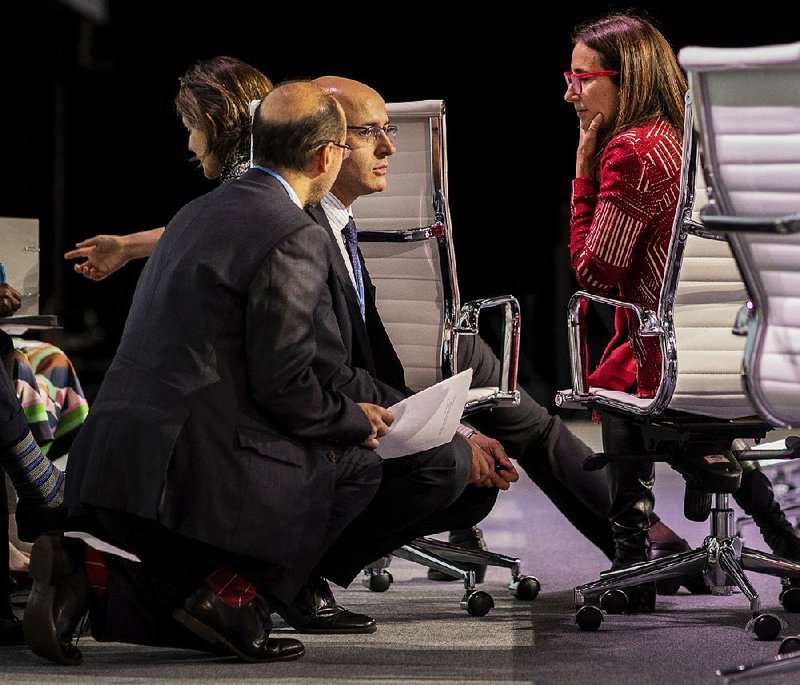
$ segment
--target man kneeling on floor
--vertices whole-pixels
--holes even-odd
[[[78,622],[88,609],[93,634],[97,640],[199,648],[256,661],[298,659],[305,651],[297,639],[269,638],[271,610],[288,605],[337,534],[363,510],[379,488],[382,466],[374,448],[393,420],[380,405],[352,401],[344,390],[354,377],[343,365],[346,355],[325,284],[330,268],[329,237],[301,208],[317,201],[329,190],[347,151],[344,114],[337,101],[316,84],[295,81],[276,88],[259,106],[253,131],[257,165],[239,178],[186,205],[173,219],[141,275],[120,345],[88,418],[71,450],[66,498],[71,514],[94,535],[135,555],[139,561],[99,552],[73,537],[50,535],[37,539],[30,562],[34,583],[24,615],[25,639],[36,654],[60,664],[80,664],[83,655],[71,641]]]

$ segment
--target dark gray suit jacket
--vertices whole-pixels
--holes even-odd
[[[276,178],[252,169],[243,176],[186,205],[170,223],[142,273],[119,347],[88,418],[70,452],[67,500],[72,512],[87,504],[122,511],[159,522],[176,533],[231,551],[288,567],[298,562],[322,537],[328,521],[336,475],[336,449],[361,443],[370,431],[369,421],[350,397],[357,394],[358,376],[344,365],[347,357],[332,310],[326,280],[330,273],[329,237],[294,204]]]
[[[318,205],[307,208],[307,213],[325,229],[330,240],[333,277],[329,279],[329,287],[336,316],[348,353],[349,363],[353,366],[367,370],[376,381],[378,386],[388,385],[397,391],[390,403],[395,403],[410,393],[406,386],[403,368],[384,326],[376,306],[376,292],[362,255],[361,260],[365,294],[365,316],[362,320],[357,296],[348,271],[324,210]]]

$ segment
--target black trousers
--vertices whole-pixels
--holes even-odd
[[[138,557],[142,563],[130,561],[111,554],[104,554],[108,570],[108,590],[103,600],[94,602],[91,609],[93,633],[98,640],[153,645],[192,646],[192,641],[170,618],[171,612],[203,583],[204,578],[221,567],[232,570],[254,583],[259,593],[276,609],[287,605],[312,570],[272,565],[175,534],[158,523],[140,518],[126,512],[93,508],[72,526],[84,529]],[[374,453],[360,448],[346,449],[337,463],[337,482],[332,511],[324,541],[314,559],[318,559],[343,530],[367,505],[378,490],[381,476],[381,463]]]
[[[10,337],[0,330],[0,402],[0,449],[15,444],[28,431],[28,425],[15,392],[11,379],[14,353],[13,344]],[[0,618],[11,618],[13,614],[10,598],[11,582],[9,571],[8,522],[7,518],[9,509],[7,495],[5,471],[0,467],[0,514],[2,514],[0,540]]]
[[[594,452],[572,433],[558,416],[552,415],[535,401],[525,390],[520,388],[521,400],[519,406],[494,409],[468,417],[469,423],[485,434],[500,441],[509,455],[576,528],[611,559],[614,549],[609,519],[610,499],[604,472],[584,471],[584,460]],[[479,336],[463,336],[459,338],[458,363],[460,369],[469,367],[473,369],[472,386],[499,386],[500,362],[486,343]]]
[[[451,442],[438,448],[409,456],[384,461],[382,482],[376,496],[363,512],[345,529],[319,563],[315,573],[343,587],[347,587],[364,567],[382,556],[390,553],[417,537],[448,531],[452,528],[470,527],[481,520],[491,511],[498,493],[497,489],[466,485],[471,470],[471,448],[464,438],[456,436]]]
[[[0,358],[2,362],[0,373],[0,449],[17,443],[28,431],[28,424],[17,396],[12,378],[14,355],[13,341],[5,332],[0,331]]]

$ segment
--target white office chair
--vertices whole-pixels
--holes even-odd
[[[403,364],[408,385],[414,390],[426,388],[457,372],[458,336],[478,334],[480,311],[492,307],[502,307],[504,320],[501,383],[499,387],[471,389],[465,412],[517,404],[519,399],[516,383],[520,325],[519,303],[511,294],[461,304],[448,200],[445,107],[441,100],[386,104],[390,120],[398,125],[397,151],[390,159],[391,175],[387,190],[359,198],[353,207],[359,228],[358,239],[378,294],[377,306],[393,344]]]
[[[709,188],[709,203],[701,215],[707,228],[726,234],[751,298],[740,323],[748,331],[742,367],[743,384],[759,415],[772,425],[787,428],[800,426],[800,43],[740,49],[689,47],[680,51],[679,61],[688,74]],[[794,636],[783,641],[778,659],[718,672],[723,683],[768,674],[800,671],[800,638]],[[797,439],[787,438],[788,451],[796,451]]]
[[[732,448],[735,439],[762,439],[773,425],[759,418],[739,379],[744,339],[731,330],[747,294],[726,241],[696,221],[696,139],[693,133],[691,99],[687,94],[681,188],[658,310],[652,311],[635,304],[579,292],[572,299],[569,317],[573,388],[556,396],[560,406],[592,407],[621,413],[641,424],[648,455],[597,455],[589,460],[594,467],[601,467],[611,459],[646,459],[666,462],[684,476],[687,485],[684,506],[687,517],[698,522],[710,518],[710,533],[699,548],[603,574],[600,580],[575,588],[576,622],[583,631],[598,630],[605,613],[619,613],[626,608],[625,586],[702,573],[713,595],[729,595],[737,587],[748,599],[753,617],[747,626],[761,639],[774,639],[782,629],[779,617],[761,612],[759,596],[743,571],[747,569],[788,578],[800,578],[800,564],[743,546],[734,532],[733,512],[728,505],[729,495],[738,489],[742,476],[738,461],[766,457],[742,443]],[[588,387],[580,353],[585,335],[582,300],[595,300],[633,309],[639,316],[641,334],[659,338],[662,354],[662,375],[660,387],[652,399],[642,399],[623,393]],[[795,593],[784,594],[784,607],[790,610],[800,610]]]
[[[519,399],[516,382],[520,326],[519,302],[512,296],[495,297],[462,304],[460,300],[448,202],[445,106],[440,100],[386,104],[390,120],[400,128],[396,140],[397,152],[390,158],[390,179],[387,190],[357,199],[353,211],[359,229],[358,240],[377,293],[377,307],[392,342],[403,365],[409,387],[414,390],[426,388],[458,372],[458,337],[477,334],[481,310],[502,307],[503,320],[500,383],[498,387],[471,388],[464,413],[517,404]],[[475,572],[458,566],[462,563],[502,566],[511,569],[512,581],[509,587],[519,599],[534,599],[541,588],[536,578],[520,575],[520,559],[486,551],[465,549],[431,538],[420,538],[396,551],[394,555],[414,561],[463,581],[466,590],[461,604],[471,615],[484,616],[494,605],[490,594],[475,590]],[[372,590],[382,591],[388,588],[392,579],[383,562],[366,568],[364,582]]]

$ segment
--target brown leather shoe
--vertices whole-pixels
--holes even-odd
[[[35,654],[56,663],[67,665],[76,665],[82,663],[82,653],[72,642],[76,627],[88,609],[89,591],[85,573],[82,541],[66,539],[61,534],[50,534],[39,537],[35,542],[31,553],[30,568],[33,584],[23,616],[23,629],[26,642]]]
[[[203,586],[184,601],[183,605],[172,613],[173,618],[190,631],[210,644],[223,647],[232,654],[248,662],[282,661],[300,658],[305,652],[303,644],[297,640],[288,638],[272,639],[268,638],[271,625],[269,609],[261,596],[256,596],[250,604],[242,607],[233,607],[227,604],[207,586]]]
[[[279,609],[278,612],[297,632],[321,634],[342,634],[373,633],[378,629],[375,620],[367,615],[354,613],[338,605],[328,583],[324,579],[317,577],[309,580],[302,588],[288,609]]]

